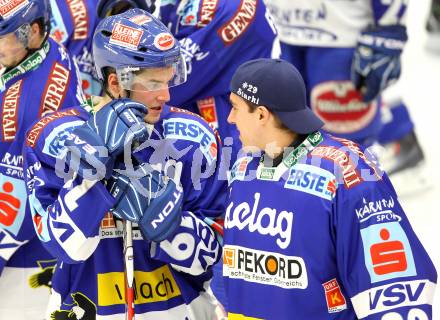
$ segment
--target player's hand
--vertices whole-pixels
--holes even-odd
[[[360,90],[364,101],[368,102],[374,99],[388,86],[399,78],[401,70],[400,56],[407,39],[406,27],[399,25],[392,25],[390,26],[379,26],[363,31],[359,37],[352,64],[351,77],[356,89]]]
[[[174,181],[163,175],[162,172],[153,169],[148,165],[144,165],[135,169],[135,172],[125,175],[115,172],[109,180],[107,184],[110,192],[116,199],[116,204],[111,211],[116,216],[122,219],[132,221],[138,223],[140,229],[145,239],[158,242],[166,239],[174,235],[181,222],[181,209],[183,194],[181,187],[176,185]]]
[[[74,129],[69,135],[65,142],[66,150],[66,160],[69,167],[74,169],[83,177],[91,180],[100,179],[111,176],[116,157],[120,155],[124,152],[124,148],[130,148],[130,155],[133,142],[137,142],[141,143],[147,140],[149,136],[146,125],[143,119],[147,113],[147,108],[142,104],[126,99],[120,99],[112,101],[103,107],[96,113],[84,124]]]

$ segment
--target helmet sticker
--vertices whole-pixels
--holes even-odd
[[[138,25],[142,25],[148,22],[152,21],[151,17],[150,17],[146,15],[137,15],[129,19],[132,22]]]
[[[160,33],[155,37],[154,42],[155,47],[163,51],[167,50],[173,47],[175,43],[174,37],[169,33]]]
[[[28,5],[29,1],[27,0],[15,0],[9,1],[3,0],[1,1],[0,2],[0,17],[1,15],[3,19],[5,19],[13,15],[18,11],[27,5]]]
[[[113,28],[111,37],[109,42],[120,46],[133,49],[137,49],[143,34],[143,31],[118,23],[116,23]]]

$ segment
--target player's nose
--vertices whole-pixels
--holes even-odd
[[[228,116],[227,121],[230,124],[235,124],[235,117],[233,113],[233,110],[231,110]]]
[[[170,94],[169,89],[168,87],[161,90],[160,91],[157,97],[158,100],[165,103],[169,101],[170,99]]]

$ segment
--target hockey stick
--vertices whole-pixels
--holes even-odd
[[[134,259],[133,250],[132,227],[132,222],[125,219],[124,224],[124,256],[126,283],[126,303],[127,307],[126,312],[126,320],[135,320],[134,297],[134,290],[133,286],[134,282]]]

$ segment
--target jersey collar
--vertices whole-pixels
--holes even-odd
[[[3,92],[5,90],[8,83],[19,76],[33,70],[37,69],[40,65],[45,59],[50,49],[50,44],[47,40],[42,47],[38,50],[33,53],[24,60],[18,65],[11,69],[3,73],[0,78],[0,92]]]
[[[285,155],[284,154],[280,156],[282,158],[276,166],[265,166],[264,159],[264,155],[260,158],[260,162],[256,172],[257,179],[262,180],[278,181],[281,177],[290,167],[294,166],[298,162],[318,145],[323,141],[323,137],[321,131],[315,131],[307,136],[301,143],[295,142],[290,146],[289,151],[291,148],[291,146],[297,145],[293,150]]]

